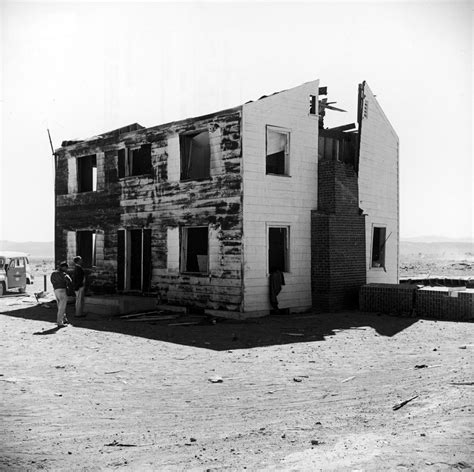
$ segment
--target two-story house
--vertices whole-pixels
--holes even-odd
[[[147,128],[135,124],[80,141],[65,141],[56,152],[56,262],[80,254],[93,273],[91,289],[94,293],[140,294],[159,297],[161,304],[202,308],[210,311],[258,315],[269,313],[269,271],[273,266],[283,271],[286,283],[279,297],[280,306],[294,312],[315,307],[322,310],[334,310],[354,301],[359,287],[367,282],[398,282],[398,138],[366,83],[359,85],[358,124],[326,129],[323,119],[328,103],[318,97],[325,92],[316,80],[236,107],[208,115]]]

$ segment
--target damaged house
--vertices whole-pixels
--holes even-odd
[[[324,128],[324,115],[333,108],[324,96],[327,92],[316,80],[233,108],[207,115],[147,128],[135,124],[80,141],[65,141],[56,152],[56,210],[55,259],[71,261],[77,253],[83,257],[85,266],[91,269],[90,290],[95,295],[115,294],[157,297],[162,305],[200,308],[212,313],[267,314],[271,308],[269,301],[269,271],[274,266],[284,273],[286,284],[279,296],[280,307],[295,312],[309,309],[336,310],[355,303],[359,287],[368,282],[398,283],[398,137],[366,83],[360,85],[357,123],[330,129]]]

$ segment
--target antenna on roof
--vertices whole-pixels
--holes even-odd
[[[50,132],[48,128],[47,131],[49,139],[50,144],[53,157],[56,157],[56,154],[54,150],[52,142]]]

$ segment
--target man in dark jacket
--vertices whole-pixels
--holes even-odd
[[[73,288],[76,294],[75,313],[75,317],[84,317],[83,308],[84,302],[85,280],[85,273],[82,267],[82,256],[77,256],[73,259],[75,266],[73,276]]]
[[[67,325],[68,321],[66,316],[67,296],[67,288],[70,283],[71,285],[71,279],[67,273],[68,266],[67,262],[63,261],[59,265],[58,269],[52,272],[50,279],[52,284],[57,302],[58,309],[57,314],[57,323],[58,327],[63,327]]]

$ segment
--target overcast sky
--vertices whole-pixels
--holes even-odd
[[[49,241],[54,239],[54,169],[46,129],[50,128],[55,148],[65,139],[85,138],[135,122],[147,127],[228,108],[317,78],[328,87],[329,98],[349,113],[332,112],[328,125],[355,122],[357,107],[357,84],[366,79],[400,138],[400,212],[402,237],[428,235],[461,238],[473,236],[472,93],[472,4],[452,1],[444,2],[333,2],[280,3],[274,2],[166,3],[2,2],[0,9],[2,17],[2,86],[0,194],[0,239],[23,241]]]

